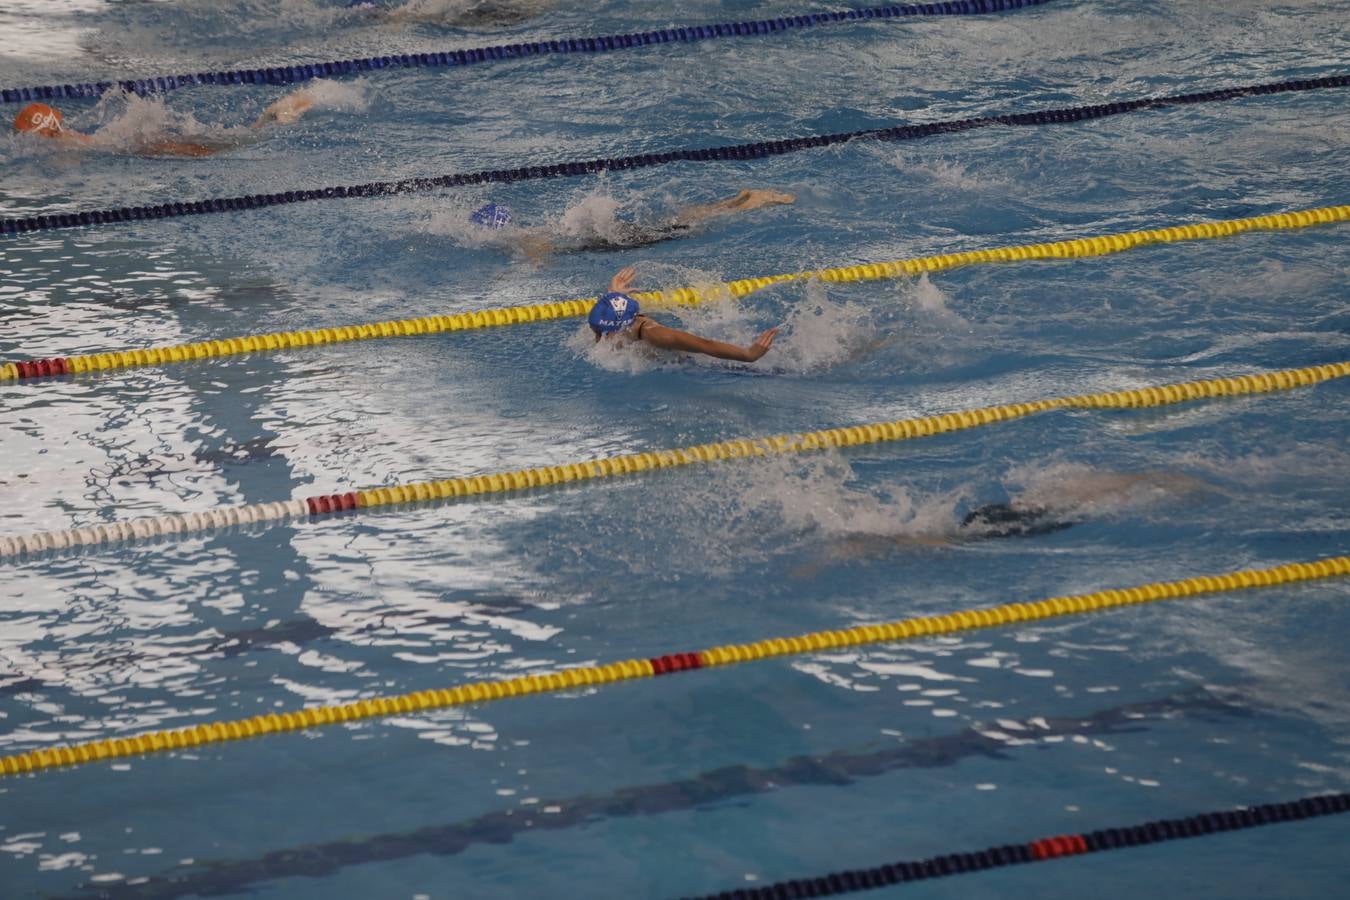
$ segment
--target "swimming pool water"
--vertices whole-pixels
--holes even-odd
[[[1337,790],[1350,783],[1346,582],[1331,580],[446,710],[0,779],[0,896],[321,897],[679,896]],[[0,564],[0,753],[839,627],[1347,553],[1349,386],[1337,380],[1308,390],[1131,412],[1062,412],[916,441],[776,460],[728,463],[502,496],[29,558]],[[965,268],[912,281],[778,285],[740,301],[656,316],[737,343],[782,322],[775,349],[755,366],[660,359],[596,348],[577,320],[319,348],[16,384],[0,388],[0,534],[6,535],[1072,394],[1340,361],[1350,349],[1345,225],[1143,248],[1106,258]],[[635,171],[0,239],[0,360],[29,359],[591,296],[624,264],[637,263],[640,288],[656,288],[1345,203],[1350,119],[1342,89],[1131,114],[1083,124],[981,130],[904,144],[860,143],[745,163],[686,163]],[[1006,15],[843,25],[765,37],[438,70],[390,71],[323,87],[321,106],[299,123],[213,159],[185,161],[62,151],[19,135],[0,138],[0,217],[194,199],[724,144],[1339,74],[1350,49],[1342,3],[1058,2]],[[0,87],[288,63],[759,18],[834,8],[809,2],[557,5],[505,28],[378,24],[317,0],[108,2],[6,4]],[[1337,897],[1344,881],[1344,823],[1333,818],[893,888],[911,897]],[[488,199],[511,205],[518,223],[566,238],[728,195],[742,186],[794,192],[796,203],[711,222],[686,238],[626,252],[561,254],[535,262],[465,221]],[[158,98],[63,103],[69,124],[117,143],[157,127],[234,137],[281,89],[196,87]],[[930,546],[976,507],[997,502],[1066,503],[1075,526],[1048,535]]]

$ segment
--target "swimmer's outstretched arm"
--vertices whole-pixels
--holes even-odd
[[[200,158],[214,155],[236,145],[226,144],[207,144],[171,137],[145,140],[136,146],[135,152],[141,155],[184,158]],[[314,104],[313,94],[308,88],[301,88],[269,105],[250,127],[255,130],[274,124],[288,124],[299,120]]]
[[[641,340],[662,349],[699,353],[718,358],[752,363],[764,356],[771,347],[779,329],[775,327],[762,332],[751,345],[746,347],[709,339],[650,321],[641,331]]]
[[[149,140],[135,145],[135,153],[144,156],[154,156],[188,158],[200,158],[210,156],[219,152],[222,148],[187,141],[172,139],[162,139],[158,140]]]
[[[678,351],[699,353],[723,359],[747,362],[753,362],[764,356],[771,347],[779,329],[775,327],[764,331],[750,346],[745,347],[701,337],[685,331],[664,326],[652,320],[648,320],[641,330],[641,340],[659,348]],[[635,266],[627,266],[613,276],[609,285],[610,292],[626,293],[631,289],[636,273]]]
[[[94,136],[69,129],[65,129],[55,137],[61,142],[75,144],[89,145],[94,143]]]
[[[136,143],[131,149],[122,151],[148,156],[187,157],[203,157],[216,153],[220,148],[172,138],[165,137],[150,139]],[[51,137],[63,143],[91,146],[99,144],[95,136],[66,128]],[[113,150],[120,149],[114,146]]]

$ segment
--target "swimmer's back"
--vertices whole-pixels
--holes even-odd
[[[1042,506],[1017,506],[1006,503],[989,503],[971,510],[962,520],[959,531],[964,535],[987,538],[1043,535],[1066,529],[1077,523]]]
[[[691,226],[674,222],[646,225],[619,219],[609,234],[594,233],[561,241],[566,249],[579,252],[599,252],[631,249],[651,245],[686,235],[691,231]]]

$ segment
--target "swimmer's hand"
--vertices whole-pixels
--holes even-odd
[[[616,293],[626,293],[630,290],[635,279],[636,270],[634,266],[630,265],[622,269],[613,276],[609,284],[609,291]]]
[[[778,325],[761,333],[758,337],[746,350],[748,357],[747,361],[753,362],[764,356],[770,349],[779,330]]]

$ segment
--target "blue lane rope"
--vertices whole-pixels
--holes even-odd
[[[325,199],[386,196],[468,185],[518,182],[535,179],[579,176],[601,172],[646,168],[682,161],[709,161],[758,159],[838,144],[857,139],[897,141],[918,139],[998,125],[1029,126],[1091,120],[1142,110],[1192,104],[1219,102],[1245,97],[1350,86],[1350,74],[1323,78],[1244,86],[1204,92],[1148,98],[1106,104],[873,129],[712,148],[676,150],[660,153],[418,178],[233,197],[71,213],[0,219],[0,236],[59,229],[253,209]]]
[[[848,870],[761,886],[737,888],[686,900],[791,900],[838,895],[918,881],[1086,854],[1334,815],[1350,812],[1350,794],[1339,793],[1302,798],[1296,801],[1259,805],[1177,819],[1150,821],[1144,824],[1048,838],[1026,843],[997,846],[975,852],[946,854],[920,860],[899,862],[863,869]]]
[[[341,76],[390,68],[452,67],[548,54],[600,53],[664,43],[689,43],[724,37],[753,36],[843,22],[898,18],[986,14],[1040,5],[1050,0],[959,0],[952,2],[883,7],[793,16],[755,21],[679,27],[646,32],[532,42],[440,52],[407,54],[309,64],[84,83],[17,88],[0,91],[0,97],[6,104],[67,98],[96,97],[113,88],[140,95],[168,92],[184,86],[202,84],[256,84],[287,85],[316,78]]]

